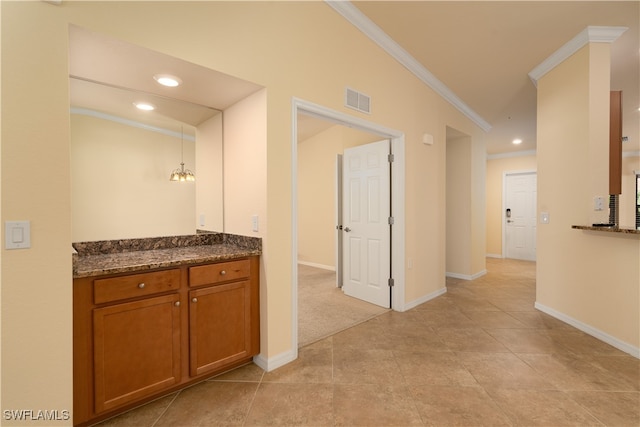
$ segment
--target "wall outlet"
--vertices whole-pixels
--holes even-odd
[[[252,218],[252,231],[257,232],[259,231],[259,219],[258,215],[253,215]]]

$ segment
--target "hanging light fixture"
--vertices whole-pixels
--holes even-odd
[[[188,169],[184,169],[184,150],[183,131],[183,127],[181,127],[181,159],[180,168],[176,169],[171,173],[170,177],[170,181],[177,181],[181,182],[190,181],[192,182],[195,181],[195,175]]]

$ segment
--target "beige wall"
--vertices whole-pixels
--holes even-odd
[[[335,244],[336,160],[337,154],[342,154],[345,148],[351,147],[380,140],[379,137],[340,125],[334,125],[328,129],[305,140],[298,143],[298,259],[302,263],[314,264],[325,268],[335,269]]]
[[[640,239],[636,236],[581,231],[570,228],[575,224],[591,224],[593,216],[593,196],[608,194],[608,154],[609,44],[592,43],[584,47],[548,73],[538,81],[537,137],[538,189],[538,211],[550,212],[550,223],[538,225],[537,307],[572,322],[638,356],[640,340],[640,262]]]
[[[469,252],[472,240],[471,227],[471,189],[470,185],[471,179],[471,141],[469,137],[461,137],[454,139],[448,139],[446,145],[446,184],[447,188],[446,205],[447,218],[446,223],[447,238],[446,243],[446,268],[447,274],[452,275],[471,276],[471,258]]]
[[[486,233],[485,228],[485,198],[486,152],[483,140],[473,140],[468,136],[460,136],[458,132],[452,130],[453,136],[447,138],[446,147],[446,271],[448,276],[469,279],[481,276],[486,273],[485,262]]]
[[[180,138],[122,124],[109,120],[78,114],[71,114],[71,173],[72,195],[72,238],[73,242],[188,234],[194,233],[195,185],[191,183],[177,183],[168,181],[169,175],[180,163]],[[185,165],[194,171],[195,145],[193,141],[185,141]]]
[[[486,194],[487,198],[486,207],[486,255],[494,257],[502,257],[503,251],[502,245],[503,219],[503,194],[504,186],[503,181],[505,173],[509,172],[524,171],[535,171],[537,167],[536,155],[524,155],[526,156],[493,158],[486,161]]]
[[[198,126],[196,130],[196,145],[195,168],[193,172],[197,171],[195,186],[195,196],[194,223],[198,229],[213,231],[224,231],[223,214],[223,114],[218,114]]]
[[[238,105],[238,116],[225,110],[225,123],[235,120],[244,133],[236,152],[225,151],[225,231],[263,237],[261,300],[262,320],[261,356],[266,360],[286,359],[297,354],[291,343],[292,317],[292,169],[292,96],[404,132],[406,159],[405,253],[410,264],[405,272],[405,301],[416,301],[444,287],[445,268],[445,126],[451,126],[480,141],[484,132],[432,91],[323,2],[197,2],[182,4],[167,2],[64,2],[59,6],[43,2],[2,2],[2,220],[31,220],[32,249],[2,252],[2,409],[16,408],[71,409],[71,368],[72,319],[70,246],[72,239],[68,65],[68,24],[73,24],[158,51],[265,86],[253,103]],[[365,116],[342,106],[346,85],[372,96],[373,114]],[[260,215],[260,232],[251,232],[252,214]],[[249,126],[239,118],[247,113],[262,120]],[[433,147],[420,143],[424,132],[434,135]]]

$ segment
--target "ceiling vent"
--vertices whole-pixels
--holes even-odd
[[[365,113],[370,114],[371,112],[371,101],[369,96],[346,87],[345,96],[345,106]]]

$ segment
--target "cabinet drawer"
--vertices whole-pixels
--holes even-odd
[[[99,304],[131,298],[140,297],[167,291],[178,290],[180,286],[180,269],[169,270],[154,272],[130,275],[104,279],[99,279],[94,281],[94,300],[95,304]]]
[[[189,268],[189,282],[190,286],[198,286],[207,285],[239,279],[247,278],[250,274],[250,263],[247,258],[242,260],[234,261],[198,266]]]

